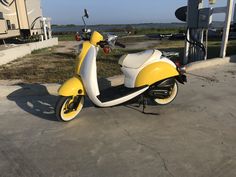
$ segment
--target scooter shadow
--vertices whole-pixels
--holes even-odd
[[[21,88],[13,92],[7,96],[7,99],[16,103],[16,105],[26,112],[29,113],[38,118],[44,119],[50,121],[58,121],[55,115],[55,106],[57,102],[59,97],[55,95],[50,94],[46,87],[44,85],[38,84],[27,84],[21,83],[23,84],[18,84],[16,85],[21,87]],[[129,101],[121,105],[125,106],[123,107],[129,108],[144,114],[153,115],[160,115],[157,113],[146,112],[142,112],[142,106],[141,104],[139,108],[138,106],[138,98]],[[99,83],[101,91],[102,90],[111,87],[111,82],[106,79],[99,79]],[[86,97],[85,100],[84,108],[94,107],[93,103]]]
[[[58,96],[50,94],[45,86],[40,84],[18,84],[21,88],[13,92],[7,96],[7,99],[16,103],[16,105],[26,112],[31,114],[38,118],[44,119],[50,121],[58,121],[55,115],[55,106],[58,99]],[[91,107],[92,105],[86,98],[84,107]]]
[[[152,115],[156,116],[157,115],[161,115],[158,113],[147,111],[150,106],[152,106],[156,105],[153,101],[149,100],[146,101],[148,101],[146,107],[145,111],[144,109],[143,111],[143,105],[138,103],[140,102],[140,100],[140,96],[139,96],[135,98],[133,98],[133,99],[126,102],[120,105],[125,107],[127,108],[141,113],[147,115]],[[100,78],[99,81],[99,86],[100,90],[101,90],[113,87],[111,84],[111,82],[109,80]],[[111,93],[110,96],[112,95]]]
[[[139,97],[136,97],[138,98],[133,98],[135,99],[131,100],[124,104],[125,107],[130,109],[141,113],[145,115],[157,116],[160,115],[159,113],[148,110],[151,109],[148,107],[152,106],[156,106],[156,105],[153,101],[149,100],[148,101],[145,109],[143,109],[143,104],[138,103],[140,102]]]

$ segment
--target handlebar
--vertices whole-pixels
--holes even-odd
[[[101,41],[97,43],[101,48],[103,48],[107,45],[108,45],[110,44],[106,41]],[[116,42],[115,45],[121,47],[122,48],[126,48],[126,46],[125,45],[118,42]]]
[[[85,28],[83,28],[82,31],[84,33],[91,33],[92,32],[91,29]]]
[[[115,45],[121,47],[122,48],[126,48],[126,46],[124,44],[117,42],[116,41]]]

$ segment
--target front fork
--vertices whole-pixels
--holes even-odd
[[[79,95],[71,98],[72,100],[72,102],[68,103],[70,105],[67,106],[68,110],[67,109],[68,113],[73,111],[77,111],[77,109],[83,96]]]

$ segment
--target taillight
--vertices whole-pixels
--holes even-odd
[[[177,67],[180,68],[181,66],[181,64],[179,60],[175,60],[175,62],[174,62]]]

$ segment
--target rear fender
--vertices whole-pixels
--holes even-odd
[[[166,79],[179,76],[179,73],[175,67],[170,64],[166,62],[155,62],[157,63],[153,63],[147,66],[142,70],[141,70],[136,79],[135,83],[135,87],[140,87],[146,85],[153,85],[153,84]]]
[[[68,80],[60,87],[58,91],[59,95],[64,96],[70,96],[85,95],[85,91],[83,83],[80,77],[76,76]]]

